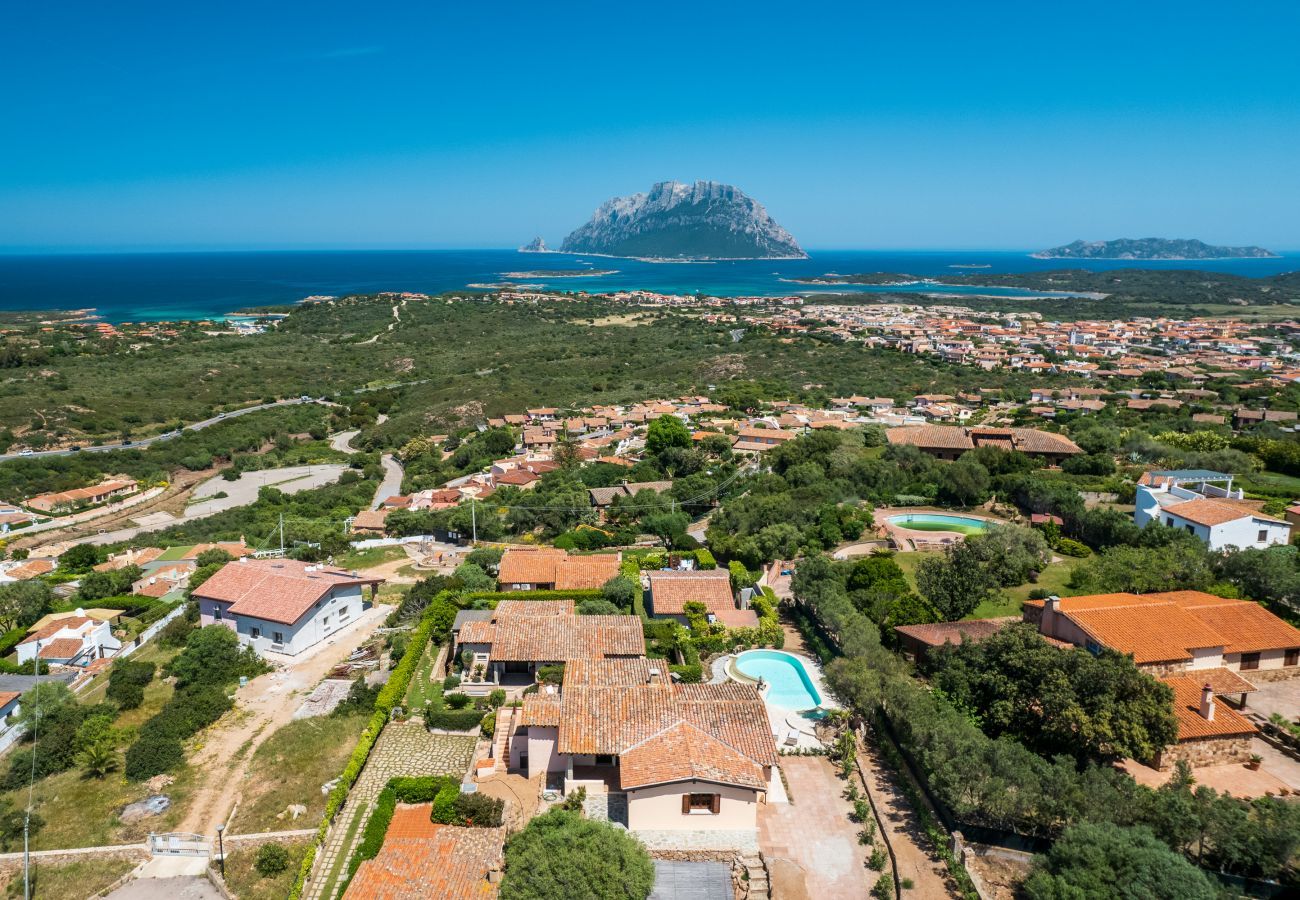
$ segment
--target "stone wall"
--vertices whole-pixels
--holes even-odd
[[[1182,741],[1168,748],[1159,755],[1156,766],[1161,771],[1171,770],[1179,759],[1184,760],[1192,767],[1233,763],[1243,763],[1249,760],[1252,754],[1252,736],[1236,736],[1223,738]]]
[[[1281,668],[1248,670],[1239,671],[1239,674],[1255,684],[1288,680],[1300,676],[1300,666],[1294,666]]]
[[[1181,661],[1179,662],[1167,662],[1143,665],[1139,667],[1141,671],[1155,678],[1160,678],[1172,675],[1193,674],[1189,669],[1189,662]]]

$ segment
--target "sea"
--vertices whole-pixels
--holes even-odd
[[[436,293],[481,285],[526,285],[553,290],[600,292],[637,289],[673,294],[703,294],[717,296],[779,296],[803,293],[933,293],[937,288],[924,279],[940,276],[1021,273],[1067,268],[1102,270],[1118,268],[1193,269],[1259,277],[1300,270],[1300,251],[1277,258],[1161,262],[1045,260],[1032,258],[1027,251],[880,251],[810,250],[810,259],[691,262],[656,262],[561,253],[528,254],[510,250],[317,251],[203,252],[0,255],[0,311],[81,310],[111,323],[222,318],[252,307],[294,304],[309,296],[391,291]],[[855,273],[898,273],[912,277],[901,285],[838,285],[828,288],[795,283],[793,279]],[[1048,296],[1042,292],[980,285],[942,286],[943,294],[1021,297]],[[525,274],[539,271],[565,271],[579,277]]]

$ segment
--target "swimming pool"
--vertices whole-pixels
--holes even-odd
[[[743,652],[734,658],[734,665],[741,674],[753,679],[761,679],[771,686],[763,698],[768,704],[796,711],[813,709],[822,705],[823,700],[807,671],[804,662],[799,657],[781,651],[760,649]]]
[[[887,517],[887,521],[898,527],[910,530],[938,532],[952,532],[968,535],[981,533],[987,529],[989,523],[984,520],[968,516],[924,513],[907,513]]]

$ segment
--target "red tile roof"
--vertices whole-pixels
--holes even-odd
[[[736,606],[731,588],[729,574],[725,568],[699,571],[654,571],[649,573],[651,600],[654,614],[658,616],[683,615],[685,604],[689,602],[702,603],[710,612],[719,613],[726,610],[735,610]]]
[[[316,602],[338,587],[357,585],[377,585],[384,580],[355,576],[346,571],[284,559],[246,560],[228,563],[193,592],[193,596],[232,604],[229,609],[231,613],[286,624],[293,624],[303,617]]]
[[[692,723],[680,721],[666,729],[624,750],[619,758],[621,787],[628,789],[685,780],[701,780],[750,787],[761,790],[767,787],[761,766]]]
[[[1182,741],[1250,735],[1254,734],[1258,729],[1226,703],[1218,702],[1214,704],[1214,720],[1207,720],[1200,712],[1203,687],[1208,681],[1199,673],[1194,672],[1186,675],[1171,676],[1160,679],[1174,690],[1173,710],[1178,724],[1178,741]]]
[[[83,651],[83,640],[76,638],[57,638],[40,647],[39,655],[41,659],[62,660],[73,659]]]
[[[437,898],[441,900],[491,900],[499,895],[497,885],[488,879],[489,872],[502,866],[505,829],[497,828],[470,828],[435,824],[430,821],[431,803],[396,809],[383,845],[376,857],[362,862],[344,895],[345,900],[412,900],[416,898]]]

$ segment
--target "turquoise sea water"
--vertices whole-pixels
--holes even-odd
[[[462,250],[454,251],[358,251],[41,255],[0,255],[0,310],[90,309],[111,322],[205,318],[248,307],[294,303],[309,295],[388,291],[439,292],[508,281],[503,272],[617,270],[609,275],[572,278],[515,278],[514,283],[543,285],[549,289],[599,291],[643,289],[667,293],[704,293],[719,296],[779,296],[815,290],[870,293],[934,291],[931,285],[809,287],[788,279],[838,274],[889,272],[924,277],[1045,271],[1070,267],[1103,270],[1134,266],[1117,261],[1089,262],[1032,259],[1026,252],[986,251],[812,251],[808,260],[749,260],[702,263],[657,263],[569,254],[521,254],[511,250]],[[1300,269],[1300,253],[1275,259],[1140,264],[1145,268],[1188,268],[1258,277]],[[1007,288],[943,286],[945,294],[981,293],[1002,296],[1039,296],[1033,292]]]
[[[784,652],[769,650],[754,650],[745,652],[737,656],[735,663],[742,673],[752,678],[761,678],[772,686],[764,699],[769,704],[791,710],[800,711],[817,707],[822,703],[822,699],[804,668],[803,662],[799,658]]]

